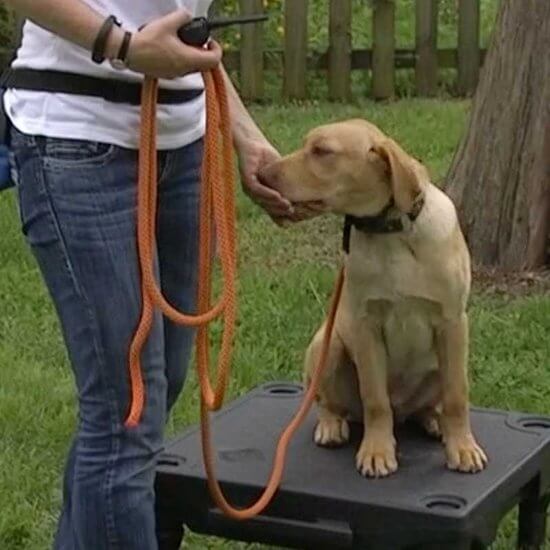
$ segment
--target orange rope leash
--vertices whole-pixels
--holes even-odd
[[[272,499],[281,482],[288,446],[292,437],[307,415],[314,401],[317,387],[326,363],[330,340],[343,285],[344,273],[340,272],[332,300],[320,360],[300,408],[279,439],[275,455],[272,472],[265,490],[256,503],[246,509],[233,508],[226,500],[215,475],[215,455],[212,447],[209,413],[221,409],[229,379],[236,323],[236,230],[235,175],[228,101],[222,71],[215,70],[204,74],[206,93],[207,117],[204,155],[201,178],[198,284],[197,297],[197,315],[184,314],[172,306],[164,297],[157,283],[154,270],[154,259],[156,247],[157,186],[156,111],[158,92],[158,80],[146,78],[143,86],[142,99],[137,218],[137,241],[142,283],[142,313],[129,352],[129,366],[132,397],[129,412],[125,423],[127,427],[136,427],[139,423],[145,403],[145,392],[141,369],[141,353],[151,329],[155,307],[159,308],[170,320],[181,325],[197,327],[196,346],[197,370],[201,394],[201,428],[203,457],[211,496],[218,507],[230,518],[241,520],[249,519],[261,513]],[[223,333],[217,368],[216,385],[212,386],[210,379],[209,324],[223,315]],[[211,306],[213,259],[213,242],[217,242],[223,280],[222,296],[215,305]]]

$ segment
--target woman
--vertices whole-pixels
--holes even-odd
[[[35,256],[58,313],[78,392],[79,422],[65,469],[63,509],[54,544],[56,550],[151,550],[168,547],[165,534],[155,521],[153,488],[156,458],[162,447],[165,420],[183,386],[192,343],[192,333],[157,316],[142,358],[147,400],[140,427],[126,430],[124,423],[130,397],[127,370],[127,351],[140,314],[140,281],[135,242],[135,215],[139,106],[118,97],[115,102],[98,96],[23,90],[14,83],[5,95],[5,107],[12,124],[11,136],[23,232]],[[197,267],[198,195],[205,113],[203,82],[199,72],[217,67],[223,54],[214,40],[203,50],[183,45],[176,31],[193,16],[206,14],[210,0],[7,0],[27,21],[13,69],[60,71],[139,84],[143,74],[158,77],[171,102],[159,105],[158,122],[159,170],[158,271],[163,292],[174,305],[189,312],[193,309]],[[279,156],[253,121],[228,80],[234,136],[245,190],[277,221],[294,218],[291,205],[277,193],[262,186],[256,176],[261,167]],[[172,541],[169,548],[177,548],[180,540]]]

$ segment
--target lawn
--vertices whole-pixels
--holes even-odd
[[[0,416],[0,549],[5,550],[43,550],[49,546],[60,502],[61,471],[71,432],[75,425],[75,401],[70,371],[53,311],[32,260],[19,234],[16,205],[11,192],[0,195]],[[304,349],[324,311],[339,260],[340,220],[328,217],[285,230],[274,228],[261,212],[240,195],[239,200],[240,240],[240,320],[234,374],[230,389],[231,396],[239,395],[261,382],[279,379],[299,379]],[[474,293],[471,303],[472,339],[471,363],[472,399],[478,405],[550,414],[550,294],[525,291],[515,296],[485,290]],[[427,100],[408,100],[385,104],[365,102],[349,106],[319,103],[255,108],[255,113],[263,128],[283,152],[291,150],[309,128],[329,120],[361,116],[374,121],[428,165],[436,181],[443,177],[464,127],[468,106],[466,102]],[[175,434],[198,418],[197,386],[193,375],[170,421],[169,434]],[[185,548],[249,548],[235,543],[194,536],[188,537]],[[510,550],[514,547],[514,518],[505,521],[495,549]]]

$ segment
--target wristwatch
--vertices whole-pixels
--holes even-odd
[[[128,68],[128,60],[127,60],[132,33],[126,31],[124,35],[123,40],[117,55],[116,58],[109,60],[110,65],[116,70],[122,71]]]

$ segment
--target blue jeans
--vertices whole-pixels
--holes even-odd
[[[141,311],[140,280],[136,248],[136,202],[137,152],[102,143],[28,136],[13,130],[12,137],[22,229],[37,261],[59,317],[77,388],[79,409],[78,426],[67,462],[64,480],[64,501],[54,545],[55,550],[151,550],[164,547],[156,533],[154,481],[156,461],[163,444],[163,431],[168,413],[182,389],[192,346],[193,331],[173,325],[157,313],[152,331],[142,356],[142,366],[146,391],[146,405],[140,426],[134,429],[125,429],[124,420],[129,407],[128,350]],[[171,303],[185,311],[193,311],[196,283],[199,187],[202,140],[183,148],[159,153],[159,197],[157,270],[163,291]]]

